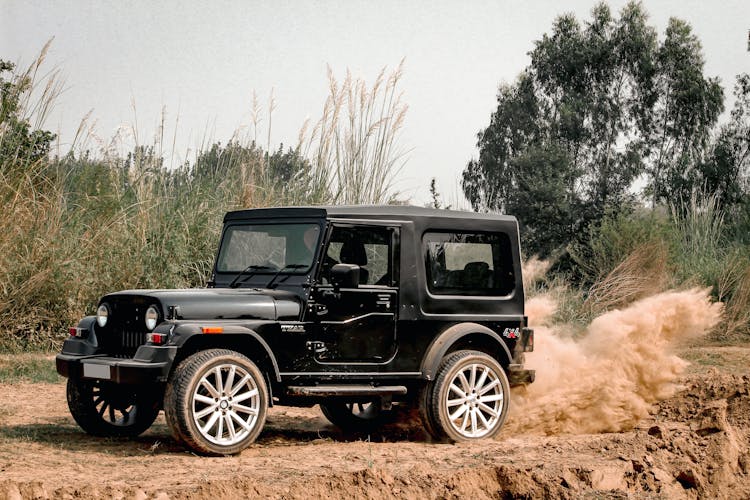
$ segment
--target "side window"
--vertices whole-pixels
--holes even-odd
[[[428,288],[431,293],[439,295],[503,296],[512,292],[515,287],[515,279],[513,271],[510,240],[505,233],[447,233],[429,232],[424,235],[423,241],[428,282]]]
[[[392,229],[383,227],[347,226],[334,226],[322,267],[321,278],[324,283],[329,283],[330,268],[334,265],[340,263],[355,264],[360,266],[360,284],[389,286],[393,284],[392,249]]]

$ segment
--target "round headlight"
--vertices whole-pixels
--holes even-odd
[[[153,330],[156,326],[159,318],[159,314],[157,308],[152,305],[147,310],[145,316],[145,322],[147,330]]]
[[[106,304],[102,304],[97,308],[96,319],[97,323],[99,327],[105,327],[107,323],[109,314],[109,308]]]

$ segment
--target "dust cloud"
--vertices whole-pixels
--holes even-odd
[[[526,355],[526,366],[536,370],[536,382],[513,393],[513,418],[508,423],[508,433],[569,434],[616,432],[632,429],[647,414],[652,404],[673,395],[677,388],[676,381],[688,363],[673,354],[673,348],[686,340],[706,334],[721,319],[722,305],[711,301],[707,290],[693,289],[684,291],[668,291],[636,302],[626,308],[605,313],[593,320],[583,335],[575,339],[562,326],[549,324],[556,307],[554,300],[544,295],[532,298],[527,303],[528,320],[535,331],[535,351]]]

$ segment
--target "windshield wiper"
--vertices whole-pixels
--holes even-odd
[[[309,266],[306,264],[289,264],[279,269],[265,287],[269,289],[274,282],[283,271],[289,269],[289,270],[296,269],[305,268]],[[289,276],[287,274],[282,282],[286,280]]]
[[[249,279],[256,271],[260,270],[264,270],[272,269],[271,267],[264,265],[249,265],[244,269],[240,272],[236,276],[229,285],[230,288],[236,288]],[[245,278],[238,282],[239,279],[246,274],[248,275]]]

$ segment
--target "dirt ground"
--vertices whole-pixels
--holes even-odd
[[[680,354],[693,363],[681,381],[684,387],[678,394],[653,406],[649,416],[628,432],[604,434],[547,436],[526,433],[510,435],[512,420],[498,439],[470,444],[431,443],[412,413],[404,413],[402,421],[370,436],[344,436],[323,418],[318,408],[302,409],[275,407],[270,412],[266,428],[257,442],[237,457],[209,458],[195,456],[173,440],[161,416],[148,432],[134,440],[91,438],[74,424],[66,408],[64,383],[0,384],[0,498],[174,498],[207,499],[254,497],[283,498],[663,498],[750,498],[750,379],[747,369],[750,358],[750,346],[692,348]]]

